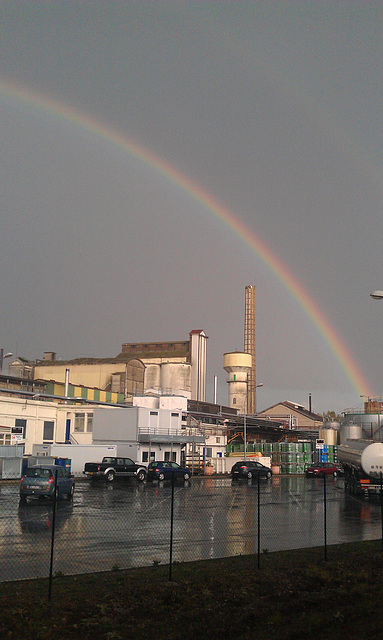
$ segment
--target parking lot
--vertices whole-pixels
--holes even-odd
[[[258,507],[258,482],[233,482],[229,476],[219,477],[195,477],[188,483],[178,482],[174,487],[173,561],[185,561],[257,553],[259,530],[261,552],[324,545],[324,518],[323,479],[298,476],[277,476],[260,482]],[[134,480],[117,482],[112,485],[81,480],[77,482],[73,502],[59,501],[55,514],[54,571],[69,574],[165,563],[169,562],[172,487],[170,483],[138,483]],[[52,545],[53,509],[51,503],[40,502],[19,506],[17,483],[0,484],[0,549],[1,557],[0,580],[11,580],[48,575]],[[380,504],[345,495],[343,478],[334,478],[326,481],[327,544],[360,540],[375,539],[381,536]]]

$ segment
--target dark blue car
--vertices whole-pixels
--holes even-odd
[[[174,479],[183,479],[184,481],[189,480],[191,476],[191,472],[188,468],[182,467],[178,464],[174,462],[166,461],[154,461],[149,464],[147,474],[147,480],[157,480],[162,481],[167,479],[171,480],[174,473]]]

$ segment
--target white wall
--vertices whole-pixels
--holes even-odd
[[[95,407],[93,415],[93,441],[114,441],[137,442],[137,425],[138,407],[132,407],[110,408],[108,407]]]
[[[35,443],[65,443],[67,418],[71,420],[71,433],[78,444],[92,444],[92,432],[86,430],[82,433],[74,432],[75,422],[75,413],[93,414],[94,408],[87,406],[61,404],[54,402],[29,398],[23,399],[13,396],[0,396],[0,433],[7,433],[12,435],[12,444],[25,444],[25,455],[31,455]],[[17,419],[26,421],[25,438],[11,434]],[[44,422],[53,422],[53,440],[44,440]],[[87,423],[87,419],[85,419],[85,430]]]
[[[16,398],[12,396],[0,396],[0,432],[10,432],[15,425],[16,419],[26,420],[25,438],[15,436],[12,443],[25,443],[25,454],[31,454],[33,443],[40,441],[43,442],[44,428],[44,421],[54,422],[54,438],[58,436],[57,419],[57,407],[56,403],[49,403],[42,401]]]
[[[38,456],[45,455],[54,457],[67,458],[71,460],[71,471],[74,475],[81,476],[86,462],[100,462],[104,456],[117,456],[117,445],[85,445],[63,444],[41,445],[36,444],[33,448],[33,455]]]

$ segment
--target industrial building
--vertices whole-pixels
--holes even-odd
[[[134,395],[143,395],[150,392],[181,395],[194,400],[205,401],[206,384],[207,335],[201,330],[192,330],[187,341],[131,343],[124,343],[120,352],[117,356],[109,358],[78,358],[66,361],[58,360],[55,352],[46,352],[43,359],[32,363],[17,357],[9,366],[10,375],[24,371],[29,378],[32,364],[33,366],[32,377],[37,380],[64,384],[69,371],[69,383],[73,386],[80,386],[114,393],[123,394],[124,402],[131,403]]]
[[[306,409],[303,405],[289,401],[282,401],[266,409],[258,414],[261,417],[268,417],[279,422],[289,429],[300,430],[310,430],[318,432],[318,429],[323,426],[323,417]]]

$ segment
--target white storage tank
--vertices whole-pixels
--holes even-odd
[[[191,364],[185,363],[167,362],[169,363],[162,363],[161,368],[161,388],[163,392],[170,391],[175,394],[180,393],[187,393],[189,398],[191,391]]]
[[[144,388],[145,391],[150,390],[160,390],[161,386],[161,365],[155,363],[145,364]]]
[[[319,438],[324,440],[325,444],[329,446],[336,446],[338,442],[338,432],[336,429],[328,428],[320,428],[319,431]]]
[[[362,438],[362,427],[358,425],[354,424],[349,424],[347,425],[343,425],[340,430],[340,444],[346,444],[348,440],[357,440]]]

